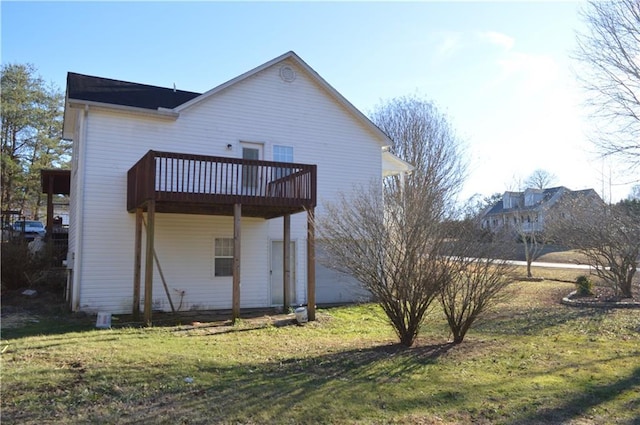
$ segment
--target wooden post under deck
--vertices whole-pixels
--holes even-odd
[[[140,312],[140,294],[141,272],[141,258],[142,236],[142,230],[143,212],[142,208],[136,208],[135,215],[135,236],[134,269],[133,307],[132,312],[135,321],[139,320]]]
[[[312,207],[307,210],[307,301],[308,321],[315,321],[316,300],[315,287],[315,281],[316,277],[315,272],[315,229],[314,208]]]
[[[144,320],[147,326],[151,326],[152,312],[152,305],[153,267],[154,238],[155,224],[155,200],[149,200],[147,203],[147,232],[145,258],[145,288],[144,311]]]
[[[290,269],[290,214],[285,214],[283,217],[283,313],[287,314],[287,310],[291,303],[290,284],[291,276]]]
[[[53,205],[53,196],[54,184],[53,177],[48,179],[47,198],[46,236],[50,240],[52,239],[53,231],[53,214],[54,210]]]
[[[232,308],[232,321],[235,322],[240,316],[240,274],[241,266],[240,268],[241,246],[241,204],[234,204],[234,245],[233,268]]]

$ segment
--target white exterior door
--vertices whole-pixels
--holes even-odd
[[[272,241],[271,246],[271,302],[273,306],[281,306],[283,303],[283,245],[283,241]],[[295,305],[297,300],[295,288],[296,274],[295,260],[296,256],[295,241],[290,241],[290,282],[289,284],[290,304]]]

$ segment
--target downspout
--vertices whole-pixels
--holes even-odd
[[[77,243],[75,248],[73,294],[73,300],[72,311],[78,311],[80,307],[80,285],[82,270],[83,242],[84,238],[84,206],[85,198],[84,177],[86,166],[87,135],[88,105],[85,105],[84,111],[80,116],[81,121],[79,132],[79,141],[78,146],[80,149],[80,156],[78,160],[77,193],[78,197],[77,206],[77,214],[76,233]]]

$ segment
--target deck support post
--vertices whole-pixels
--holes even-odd
[[[287,310],[290,305],[291,301],[290,286],[291,276],[290,253],[290,224],[291,218],[290,214],[285,214],[283,217],[283,313],[287,314]]]
[[[234,204],[234,222],[233,226],[234,232],[234,243],[233,266],[233,277],[232,300],[232,322],[234,323],[240,316],[240,274],[241,266],[240,262],[241,252],[241,217],[242,213],[241,208],[241,204]]]
[[[315,267],[315,217],[314,208],[312,207],[307,210],[307,301],[308,321],[315,321],[316,315],[316,299],[315,286],[316,282]]]
[[[154,244],[155,222],[155,200],[149,200],[147,203],[146,251],[145,252],[145,287],[144,310],[144,321],[147,326],[151,326],[152,314],[152,300],[153,278]]]
[[[46,235],[47,239],[51,240],[53,237],[53,215],[54,211],[53,204],[53,198],[54,182],[53,177],[48,178],[47,199]]]
[[[143,209],[141,208],[136,208],[135,215],[135,236],[134,269],[133,296],[133,300],[132,313],[134,320],[138,321],[140,316],[140,295],[141,273],[141,259],[142,237]]]

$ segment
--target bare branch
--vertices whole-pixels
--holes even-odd
[[[554,184],[557,179],[555,175],[543,169],[536,169],[524,182],[526,188],[544,189],[549,187]]]
[[[442,257],[445,238],[443,222],[451,212],[454,196],[461,186],[465,175],[459,143],[448,124],[431,103],[414,98],[401,98],[389,102],[374,113],[373,121],[393,139],[395,154],[417,167],[411,176],[387,178],[382,186],[377,180],[367,188],[357,188],[348,196],[342,196],[336,203],[328,205],[324,216],[319,217],[318,233],[327,256],[324,260],[328,266],[348,273],[357,279],[372,293],[387,315],[402,344],[409,346],[413,344],[428,308],[450,279],[450,269]]]
[[[640,3],[636,0],[617,0],[607,2],[591,1],[582,16],[589,29],[586,33],[578,34],[575,58],[588,66],[587,70],[578,76],[587,92],[587,104],[596,123],[597,130],[592,141],[603,156],[614,156],[624,160],[630,172],[640,167]]]
[[[446,284],[441,288],[440,301],[455,343],[461,343],[471,326],[493,305],[500,299],[504,289],[513,281],[513,268],[504,257],[502,250],[506,245],[490,243],[478,237],[479,225],[471,221],[458,229],[458,234],[453,238],[449,239],[447,261],[450,277]]]
[[[571,199],[563,210],[572,213],[554,218],[552,231],[556,240],[578,250],[587,258],[595,273],[607,285],[614,289],[615,293],[620,296],[627,297],[633,297],[634,278],[640,259],[640,213],[622,204],[610,206],[606,205],[598,208],[577,199]]]

